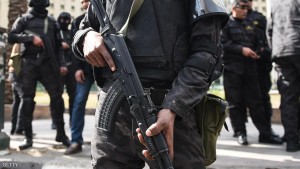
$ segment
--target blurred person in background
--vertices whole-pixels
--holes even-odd
[[[18,135],[22,135],[23,133],[23,124],[21,115],[22,115],[19,108],[20,106],[21,99],[20,95],[22,95],[22,88],[19,77],[18,76],[15,72],[13,65],[13,61],[11,58],[8,63],[8,71],[9,73],[7,81],[9,81],[10,82],[12,86],[13,100],[12,106],[11,121],[12,125],[10,133],[12,135],[16,134]]]
[[[282,123],[285,131],[284,138],[286,142],[286,152],[293,152],[300,150],[299,138],[300,116],[300,105],[299,101],[300,93],[300,0],[273,0],[271,4],[271,16],[268,21],[267,30],[267,35],[269,44],[272,50],[272,60],[276,63],[275,69],[278,73],[277,84],[278,89],[281,96],[281,102],[280,106]]]
[[[68,73],[62,77],[63,83],[63,87],[65,86],[68,95],[69,101],[68,99],[69,107],[69,116],[70,114],[69,123],[71,127],[72,112],[73,104],[75,96],[76,87],[75,72],[76,67],[73,60],[77,60],[73,54],[71,48],[72,38],[72,31],[68,28],[71,23],[71,15],[67,12],[63,12],[58,16],[57,20],[61,29],[61,35],[63,39],[62,46],[64,50],[64,57],[68,71]],[[56,130],[56,126],[54,122],[52,122],[51,128]]]
[[[264,111],[263,111],[267,121],[265,122],[271,125],[271,119],[273,110],[272,108],[272,104],[271,104],[269,92],[272,86],[271,78],[270,73],[272,69],[271,55],[271,51],[268,45],[268,43],[266,37],[266,27],[267,21],[265,16],[261,13],[256,11],[252,8],[253,4],[252,0],[248,0],[249,9],[248,10],[246,19],[254,25],[256,30],[255,31],[257,35],[258,45],[256,51],[256,52],[259,56],[259,59],[257,59],[257,70],[260,90],[261,92]],[[245,106],[244,111],[244,118],[246,123],[247,121],[247,109]],[[280,136],[275,133],[272,129],[272,133],[275,137],[279,137]],[[237,137],[237,133],[235,132],[235,128],[233,125],[234,131],[234,137]]]
[[[19,147],[20,150],[32,147],[33,143],[32,123],[35,104],[34,99],[38,80],[44,86],[50,97],[50,110],[53,111],[53,119],[57,126],[57,133],[55,139],[58,142],[62,142],[67,148],[70,144],[70,139],[65,135],[63,114],[64,112],[64,102],[62,96],[63,93],[61,75],[65,75],[67,72],[66,64],[65,64],[59,26],[56,20],[48,15],[48,11],[46,9],[50,4],[49,0],[29,0],[29,7],[33,8],[25,14],[19,17],[14,23],[11,30],[8,35],[8,42],[13,43],[25,43],[25,50],[22,56],[22,68],[20,74],[20,79],[22,86],[22,91],[20,107],[22,114],[23,126],[25,134],[25,140]]]
[[[224,53],[223,55],[223,59],[225,67],[224,74],[224,83],[225,97],[229,104],[229,115],[230,119],[238,138],[237,139],[238,143],[242,145],[248,145],[247,135],[245,121],[245,107],[249,109],[252,120],[259,132],[259,137],[258,141],[261,143],[282,144],[281,139],[273,136],[271,126],[266,122],[266,118],[263,113],[264,109],[262,103],[262,99],[259,84],[256,63],[260,56],[255,51],[259,45],[257,39],[258,34],[256,33],[254,25],[246,19],[249,8],[248,1],[246,0],[234,0],[231,5],[232,9],[232,14],[226,27],[222,30],[221,39],[223,46]]]
[[[65,155],[69,155],[77,153],[82,151],[83,137],[82,135],[84,127],[84,120],[86,104],[87,102],[89,93],[91,88],[94,83],[93,71],[91,65],[85,61],[74,57],[75,58],[74,63],[76,71],[75,74],[75,78],[77,82],[76,86],[76,90],[74,103],[73,105],[72,112],[73,116],[71,120],[71,146],[66,149],[65,154]],[[84,18],[85,14],[83,14],[73,20],[71,29],[74,34],[76,33],[79,28],[80,23],[83,18]],[[80,0],[83,9],[87,9],[89,5],[89,0]]]

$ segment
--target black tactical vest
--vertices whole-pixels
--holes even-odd
[[[24,26],[24,30],[27,30],[39,36],[45,35],[44,33],[45,31],[47,36],[50,40],[52,45],[53,50],[55,50],[56,49],[55,42],[57,35],[58,37],[59,32],[57,32],[58,30],[58,26],[54,18],[48,16],[47,18],[37,17],[31,14],[27,13],[22,16],[22,21],[23,19],[25,24]],[[41,51],[42,51],[42,48],[40,47],[35,46],[31,43],[26,43],[26,49],[25,54],[36,54]],[[47,19],[47,21],[44,20]]]

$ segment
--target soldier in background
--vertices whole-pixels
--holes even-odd
[[[62,46],[64,50],[64,57],[68,71],[68,73],[64,76],[63,77],[63,84],[65,85],[67,94],[68,94],[69,100],[69,113],[70,117],[69,119],[70,125],[71,127],[72,114],[72,110],[75,96],[76,88],[76,82],[75,78],[76,64],[74,63],[77,59],[73,54],[71,48],[72,38],[72,31],[68,28],[71,23],[71,15],[67,12],[61,12],[57,20],[60,26],[63,39]]]
[[[260,58],[255,51],[259,45],[256,31],[254,25],[246,19],[249,6],[247,0],[235,0],[232,5],[232,14],[226,27],[222,31],[221,41],[223,45],[224,49],[223,61],[225,66],[224,75],[224,81],[225,97],[229,104],[229,116],[234,129],[238,136],[237,142],[242,145],[248,145],[247,135],[245,121],[245,107],[249,108],[252,120],[259,132],[259,143],[282,144],[281,139],[272,135],[271,126],[265,122],[266,117],[264,116],[263,111],[262,100],[259,86],[256,61]]]
[[[266,30],[267,22],[266,18],[263,14],[256,11],[252,8],[253,4],[252,0],[248,0],[249,10],[248,9],[247,19],[251,21],[256,28],[256,29],[259,45],[257,48],[257,52],[260,57],[257,61],[257,68],[259,81],[259,85],[262,97],[263,105],[264,109],[264,113],[266,117],[267,121],[266,121],[271,127],[271,118],[273,113],[269,92],[272,86],[272,84],[270,72],[272,71],[271,50],[268,44],[266,36]],[[279,137],[278,133],[277,135],[272,129],[273,136]]]
[[[60,31],[59,26],[56,20],[48,15],[46,8],[50,5],[49,0],[29,0],[29,6],[33,8],[27,13],[18,18],[13,25],[11,30],[8,35],[8,42],[13,43],[25,43],[25,50],[22,59],[22,67],[20,75],[20,82],[21,80],[23,94],[21,96],[21,111],[23,115],[23,124],[25,135],[25,141],[19,146],[20,150],[32,147],[33,141],[32,125],[34,106],[35,108],[35,103],[34,99],[36,90],[37,82],[40,81],[47,91],[50,97],[50,110],[53,111],[53,117],[57,127],[57,134],[55,140],[63,143],[67,148],[70,144],[70,141],[65,133],[63,116],[64,110],[64,102],[62,96],[63,93],[61,79],[61,75],[66,75],[67,71],[64,59],[62,45],[62,39],[60,35]]]
[[[253,10],[252,6],[253,0],[248,0],[249,9],[248,10],[246,19],[254,25],[256,30],[255,31],[257,35],[257,38],[258,44],[255,52],[259,55],[259,59],[257,59],[257,69],[260,91],[261,93],[264,110],[263,112],[266,117],[266,123],[268,123],[271,127],[272,108],[272,104],[271,104],[269,92],[272,86],[272,83],[270,73],[272,69],[271,54],[271,50],[268,45],[266,37],[266,27],[267,21],[265,16],[261,13],[254,10]],[[245,106],[244,111],[243,117],[245,120],[246,123],[247,121],[247,109]],[[233,137],[237,137],[237,134],[235,130],[235,126],[233,126],[234,133]],[[275,133],[272,129],[272,134],[277,137],[279,137],[280,136]]]

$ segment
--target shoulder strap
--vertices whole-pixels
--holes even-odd
[[[125,35],[127,34],[127,30],[129,22],[131,19],[136,13],[140,8],[144,1],[145,0],[133,0],[133,2],[130,10],[129,15],[125,23],[121,29],[120,29],[119,33]]]
[[[47,34],[48,30],[48,16],[47,16],[44,21],[44,32],[43,30],[44,34]]]

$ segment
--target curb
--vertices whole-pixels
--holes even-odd
[[[33,116],[33,119],[47,119],[51,118],[51,115],[49,105],[36,105],[35,108]],[[4,111],[4,117],[5,121],[11,121],[11,117],[12,105],[10,104],[5,104]],[[95,111],[95,109],[91,109],[87,108],[85,114],[88,115],[94,115]],[[69,109],[66,108],[65,111],[65,113],[69,113]]]

